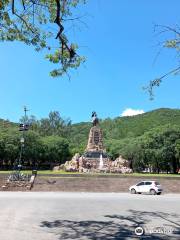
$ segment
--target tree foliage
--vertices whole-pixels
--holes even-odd
[[[150,81],[149,85],[146,87],[144,87],[144,90],[148,91],[149,95],[150,95],[150,99],[153,99],[154,97],[154,89],[155,87],[159,87],[163,80],[171,75],[176,75],[180,73],[180,26],[178,25],[174,26],[174,27],[162,25],[155,25],[155,32],[158,32],[158,36],[160,36],[161,37],[160,42],[159,44],[161,48],[168,50],[170,50],[174,52],[174,55],[177,60],[177,63],[175,67],[167,72],[162,74],[160,77],[155,78],[155,79]]]
[[[22,164],[27,168],[31,168],[35,167],[42,168],[51,168],[55,165],[63,163],[71,157],[69,146],[68,138],[71,122],[69,119],[63,119],[57,111],[52,111],[54,112],[50,112],[48,117],[44,119],[38,120],[33,116],[27,117],[27,116],[20,119],[20,122],[27,122],[30,126],[30,130],[23,135],[25,141],[22,154]],[[12,169],[18,162],[20,155],[20,140],[22,136],[21,132],[18,131],[18,124],[12,124],[8,121],[0,120],[0,169]]]
[[[176,173],[180,165],[180,110],[164,109],[159,109],[147,113],[131,117],[120,117],[113,119],[108,118],[100,121],[100,126],[103,131],[104,144],[110,157],[116,159],[120,155],[129,160],[134,171],[140,172],[148,169],[152,172],[171,172]],[[27,121],[30,125],[30,130],[25,135],[25,145],[23,153],[23,165],[29,168],[36,166],[48,169],[58,164],[63,163],[71,158],[77,152],[83,154],[85,150],[87,143],[89,131],[91,127],[91,123],[85,123],[72,124],[70,119],[64,119],[58,111],[51,111],[48,117],[38,120],[33,116],[22,118],[21,122]],[[19,157],[21,133],[18,130],[18,125],[4,120],[0,120],[0,168],[5,169],[12,168]]]
[[[49,51],[46,56],[49,61],[58,65],[58,68],[53,70],[50,74],[54,77],[63,75],[64,74],[68,74],[68,70],[73,68],[77,68],[85,59],[77,54],[78,49],[78,45],[70,41],[69,37],[67,35],[66,28],[68,28],[68,24],[73,20],[73,8],[76,8],[80,3],[84,3],[86,1],[84,0],[18,0],[0,0],[0,41],[19,41],[34,47],[36,51],[45,50]]]

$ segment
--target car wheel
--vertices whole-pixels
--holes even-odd
[[[151,195],[156,195],[156,191],[153,189],[151,189],[150,192]]]
[[[161,192],[158,192],[157,195],[161,195]]]
[[[136,190],[134,188],[132,189],[131,190],[131,194],[136,194]]]

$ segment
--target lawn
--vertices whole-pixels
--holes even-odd
[[[180,177],[180,174],[168,174],[162,173],[158,174],[154,173],[140,173],[124,174],[106,173],[88,173],[70,172],[66,172],[62,170],[58,171],[46,170],[39,170],[38,173],[38,175],[71,175],[88,176],[114,176],[134,177],[167,177],[171,178],[176,177]],[[0,171],[0,174],[9,174],[13,171]],[[33,172],[29,170],[30,171],[22,171],[23,173],[30,174]]]

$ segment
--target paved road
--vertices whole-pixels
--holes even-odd
[[[141,239],[180,239],[180,194],[168,194],[159,196],[143,195],[132,195],[125,193],[81,193],[25,192],[0,192],[0,239],[3,240],[45,240],[84,239],[97,240],[138,239],[139,237],[133,232],[137,226],[143,227],[145,233]]]

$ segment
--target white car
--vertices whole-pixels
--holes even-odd
[[[129,190],[132,194],[141,193],[149,193],[153,195],[157,194],[159,195],[161,194],[163,190],[161,185],[156,181],[152,181],[146,180],[148,181],[142,181],[138,183],[137,184],[130,187]]]

